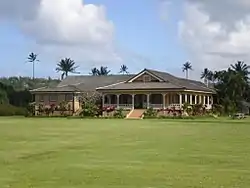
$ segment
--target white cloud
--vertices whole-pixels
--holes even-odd
[[[168,20],[169,15],[169,11],[170,7],[172,4],[173,3],[169,0],[160,0],[159,3],[159,12],[161,20],[165,21]]]
[[[249,1],[243,0],[239,1],[229,0],[220,0],[222,1],[208,0],[201,1],[195,0],[187,0],[184,4],[184,18],[179,23],[179,36],[193,64],[197,76],[199,75],[201,70],[205,67],[213,69],[219,69],[228,67],[228,65],[238,60],[244,60],[246,63],[250,61],[250,56],[248,55],[250,51],[250,14],[249,16],[250,5]]]
[[[104,63],[114,63],[119,62],[123,59],[116,52],[114,44],[114,25],[106,16],[106,11],[104,6],[91,4],[84,4],[82,0],[24,0],[20,1],[12,0],[0,0],[0,18],[11,22],[17,26],[23,34],[34,40],[36,44],[34,48],[42,56],[50,57],[54,60],[63,57],[68,56],[74,59],[84,67],[92,66]]]

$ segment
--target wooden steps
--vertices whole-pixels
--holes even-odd
[[[145,109],[133,109],[133,111],[132,109],[128,115],[127,115],[126,119],[142,119],[143,118],[143,114],[145,111]]]

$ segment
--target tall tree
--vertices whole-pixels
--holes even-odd
[[[184,62],[182,69],[184,73],[185,71],[186,75],[186,79],[188,79],[189,73],[188,75],[189,71],[189,70],[193,70],[192,67],[191,63],[190,62],[186,62],[185,64]]]
[[[94,76],[98,76],[99,75],[99,71],[95,66],[93,69],[92,67],[90,74]]]
[[[62,72],[61,79],[65,79],[63,78],[68,76],[68,73],[75,73],[79,74],[79,72],[76,72],[76,70],[78,67],[77,65],[76,67],[74,60],[73,60],[69,58],[64,58],[66,59],[61,59],[61,61],[57,64],[56,71],[58,72]]]
[[[242,61],[238,61],[237,63],[233,64],[231,64],[230,68],[234,71],[238,73],[243,76],[246,81],[248,80],[248,76],[250,72],[249,73],[250,66],[246,64]]]
[[[99,70],[98,75],[107,75],[112,71],[108,70],[108,67],[101,66]]]
[[[126,74],[130,73],[128,71],[128,67],[127,66],[123,64],[122,66],[121,64],[120,71],[119,73]]]
[[[33,53],[30,53],[27,59],[28,59],[28,62],[32,63],[33,69],[32,68],[33,72],[32,70],[33,77],[32,75],[34,81],[35,75],[35,63],[39,61],[38,58],[37,60],[38,55],[32,52]]]
[[[214,81],[214,77],[213,72],[208,69],[209,68],[204,68],[203,72],[201,74],[201,79],[204,79],[204,83],[209,84],[209,81]]]

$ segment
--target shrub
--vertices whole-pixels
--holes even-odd
[[[157,110],[154,110],[153,108],[148,108],[144,113],[144,117],[148,118],[157,117],[157,113],[158,115]]]
[[[119,108],[121,109],[117,109],[114,113],[114,117],[117,118],[121,119],[125,118],[125,116],[123,112],[123,109]]]
[[[99,108],[96,104],[91,101],[85,101],[82,106],[82,110],[83,109],[80,115],[86,117],[93,117],[98,116],[99,112]]]
[[[0,116],[27,116],[28,112],[27,109],[20,107],[13,106],[8,104],[1,104],[0,107]]]

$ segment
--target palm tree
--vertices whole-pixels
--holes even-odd
[[[67,78],[68,74],[69,73],[75,73],[79,74],[79,72],[76,72],[76,70],[78,67],[79,66],[75,66],[75,64],[74,60],[73,60],[69,58],[64,58],[66,59],[61,59],[61,61],[57,64],[56,71],[58,72],[62,72],[61,79],[63,79],[65,75]]]
[[[128,67],[127,66],[123,64],[122,66],[121,64],[120,71],[119,73],[126,74],[124,73],[128,74],[129,72],[128,71]]]
[[[186,79],[188,79],[188,72],[189,70],[193,70],[192,67],[191,63],[190,62],[186,62],[185,64],[184,62],[182,69],[184,73],[185,71],[186,75]]]
[[[33,64],[33,74],[32,72],[33,76],[33,81],[35,77],[35,62],[38,62],[39,60],[37,58],[38,55],[32,52],[33,53],[30,53],[27,59],[28,61],[29,62]]]
[[[213,81],[214,83],[214,76],[213,72],[208,69],[209,68],[204,68],[204,70],[201,74],[201,79],[204,79],[204,83],[208,84],[208,81]]]
[[[250,66],[246,64],[242,61],[238,61],[238,62],[233,65],[232,63],[230,67],[233,71],[234,71],[238,73],[242,76],[243,76],[246,81],[248,80],[248,76],[250,72],[249,73]]]
[[[95,67],[93,68],[92,68],[90,73],[88,73],[94,76],[98,76],[99,74],[99,70]]]
[[[107,75],[112,71],[108,70],[108,67],[101,66],[98,72],[98,75]]]

